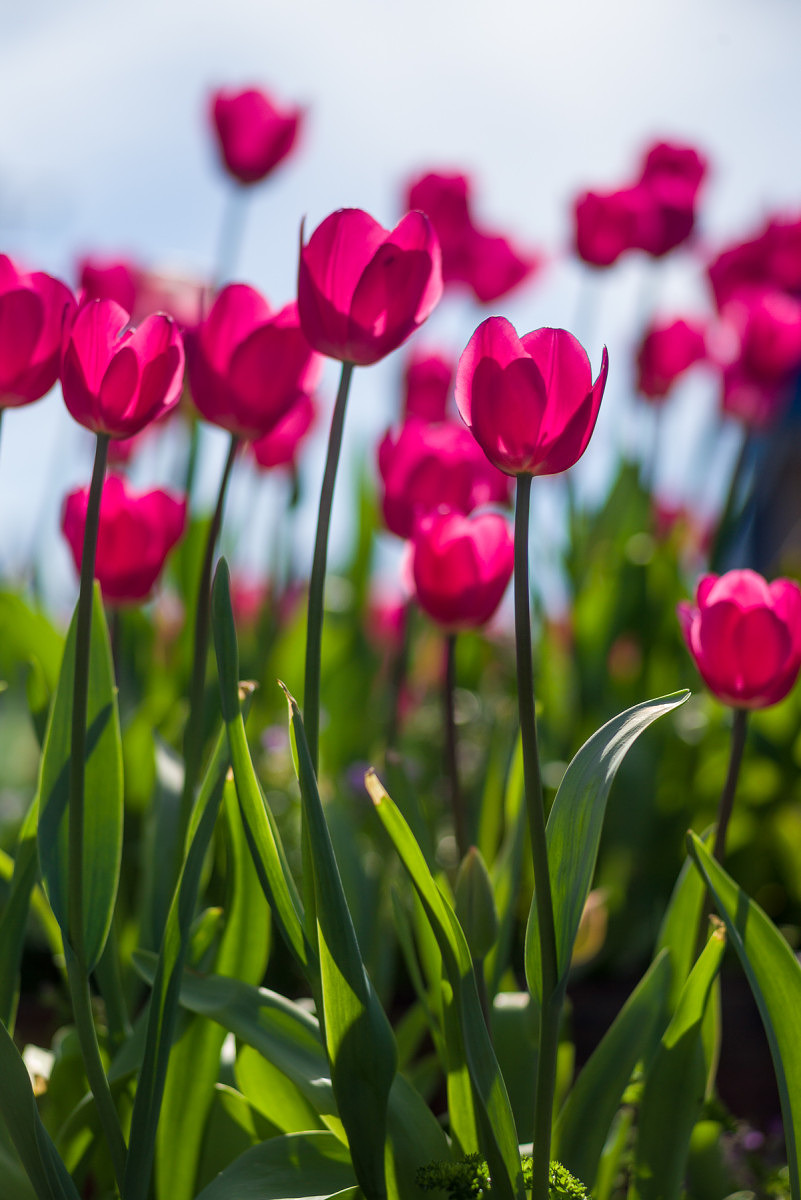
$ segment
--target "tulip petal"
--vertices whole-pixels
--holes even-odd
[[[472,426],[472,380],[478,365],[483,359],[492,359],[502,368],[512,362],[528,356],[511,322],[501,316],[492,316],[483,321],[474,332],[457,365],[455,384],[455,398],[460,415],[468,427]]]
[[[227,369],[231,356],[238,345],[252,332],[267,322],[273,316],[268,302],[256,289],[244,284],[231,284],[221,290],[199,332],[203,352],[209,363],[218,371],[224,373]]]
[[[33,291],[23,289],[0,293],[0,405],[5,392],[13,394],[16,381],[30,362],[45,321],[42,301]]]
[[[752,698],[761,694],[783,673],[792,650],[792,642],[786,627],[770,609],[754,608],[741,613],[740,618],[734,630],[733,648],[745,698]]]
[[[547,405],[545,386],[538,368],[530,358],[523,356],[502,369],[494,359],[484,358],[479,363],[472,378],[472,411],[474,436],[492,463],[509,474],[522,473],[537,465],[540,440],[540,428]]]
[[[314,286],[322,293],[337,312],[344,314],[349,312],[354,292],[364,271],[379,248],[389,238],[389,233],[367,213],[358,209],[341,209],[329,215],[316,229],[301,253],[301,260]]]
[[[69,341],[74,346],[86,386],[90,392],[96,395],[100,388],[107,369],[125,327],[131,317],[120,305],[111,300],[94,300],[79,308],[69,334]]]
[[[592,375],[589,359],[583,347],[573,335],[562,329],[542,328],[527,334],[521,339],[523,347],[539,368],[547,390],[548,404],[541,431],[542,440],[552,441],[560,436],[560,432],[583,403],[592,386]]]

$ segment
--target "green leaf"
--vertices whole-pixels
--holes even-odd
[[[240,1090],[252,1106],[284,1133],[296,1133],[324,1127],[321,1118],[294,1082],[261,1054],[249,1046],[244,1045],[237,1056],[235,1067],[236,1080]]]
[[[171,1052],[163,1095],[161,1117],[157,1136],[156,1193],[167,1200],[191,1200],[195,1193],[195,1181],[203,1143],[206,1123],[220,1069],[220,1058],[225,1032],[219,1025],[202,1017],[194,1017]],[[266,967],[269,931],[269,912],[244,838],[233,781],[225,780],[223,806],[228,834],[227,896],[225,925],[214,966],[214,973],[234,977],[253,984],[260,982]]]
[[[686,981],[673,1017],[661,1039],[661,1043],[646,1075],[639,1115],[634,1169],[629,1190],[629,1200],[679,1200],[691,1133],[703,1105],[708,1071],[704,1046],[702,1025],[725,949],[725,939],[721,928],[713,933]]]
[[[38,818],[38,802],[35,797],[26,815],[18,838],[10,888],[0,919],[0,1020],[12,1034],[18,994],[18,979],[30,902],[38,871],[36,830]]]
[[[582,914],[592,883],[609,791],[620,764],[637,737],[654,721],[685,702],[691,693],[684,691],[642,703],[616,716],[589,738],[570,763],[560,785],[549,816],[546,832],[553,901],[558,973],[557,990],[565,985]],[[541,963],[535,896],[532,901],[526,933],[525,968],[530,991],[542,1002]]]
[[[240,1041],[256,1049],[291,1081],[334,1135],[346,1145],[347,1139],[337,1109],[318,1023],[304,1008],[269,990],[250,986],[233,979],[185,973],[180,994],[180,1003],[191,1011],[204,1014],[219,1023]],[[415,1169],[420,1163],[449,1157],[449,1148],[442,1129],[421,1097],[401,1075],[396,1075],[390,1092],[388,1110],[388,1138],[390,1150],[387,1165],[387,1177],[391,1196],[397,1200],[424,1196],[413,1182]],[[152,980],[155,970],[155,955],[134,954],[134,964],[145,979]]]
[[[689,834],[688,849],[710,890],[747,977],[762,1018],[773,1060],[781,1104],[789,1168],[791,1196],[796,1200],[801,1196],[801,1180],[799,1176],[799,1154],[801,1150],[801,1039],[798,1034],[798,1015],[801,1010],[801,966],[787,942],[760,907],[750,900],[706,850],[697,836]]]
[[[248,1150],[237,1159],[200,1193],[196,1200],[271,1200],[323,1200],[347,1191],[348,1196],[356,1194],[354,1175],[347,1151],[333,1135],[326,1131],[312,1131],[273,1138]]]
[[[94,584],[90,652],[83,827],[83,937],[88,971],[97,964],[108,934],[117,893],[122,850],[123,818],[123,786],[121,738],[113,663],[99,585]],[[44,746],[39,785],[39,857],[46,893],[66,942],[68,938],[68,854],[70,750],[75,666],[77,607],[69,631]]]
[[[648,1057],[663,1031],[668,1013],[668,998],[672,973],[671,962],[667,950],[662,950],[631,994],[581,1072],[558,1116],[555,1128],[554,1156],[593,1190],[605,1143],[624,1092],[638,1060]]]
[[[370,1198],[386,1195],[384,1164],[388,1097],[396,1071],[397,1053],[392,1030],[365,969],[343,888],[320,798],[300,712],[294,699],[286,692],[298,756],[298,771],[313,879],[324,1032],[331,1069],[331,1076],[339,1113],[348,1136],[355,1173],[361,1187]]]
[[[189,847],[180,875],[165,927],[161,950],[158,957],[148,1015],[145,1047],[132,1114],[124,1193],[127,1200],[143,1200],[148,1195],[160,1111],[178,1005],[179,990],[198,894],[203,864],[212,836],[222,795],[228,760],[226,739],[221,732],[201,787],[191,819],[187,839]]]
[[[305,935],[303,908],[288,865],[277,826],[264,798],[251,759],[239,702],[239,661],[231,603],[228,569],[224,558],[217,564],[212,591],[212,624],[217,661],[223,718],[226,728],[238,800],[248,843],[261,884],[283,938],[307,977],[317,975],[316,956]]]
[[[655,949],[655,957],[664,949],[668,949],[673,967],[670,995],[670,1010],[674,1010],[695,958],[697,947],[698,933],[706,890],[703,880],[695,868],[691,857],[687,857],[682,865],[660,928]],[[703,845],[710,846],[714,836],[714,827],[710,827],[702,836]]]
[[[365,784],[380,817],[420,898],[442,955],[445,974],[452,990],[455,1009],[446,1027],[446,1038],[459,1038],[461,1045],[451,1041],[449,1051],[456,1050],[463,1056],[477,1102],[477,1125],[482,1148],[488,1163],[495,1193],[503,1198],[522,1197],[522,1174],[515,1125],[504,1082],[490,1041],[476,987],[472,961],[464,934],[451,907],[433,878],[424,857],[407,824],[372,770],[366,775]]]
[[[56,688],[65,640],[43,613],[31,607],[18,595],[3,591],[0,595],[0,677],[13,680],[18,667],[28,665],[35,660],[48,691],[52,693]]]
[[[79,1195],[40,1118],[27,1069],[5,1026],[0,1023],[0,1078],[3,1082],[0,1088],[0,1113],[11,1139],[39,1200],[79,1200]]]

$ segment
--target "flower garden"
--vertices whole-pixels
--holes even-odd
[[[75,566],[75,612],[65,628],[29,583],[0,592],[3,787],[18,807],[0,820],[0,1200],[296,1200],[319,1197],[652,1200],[801,1197],[801,741],[801,548],[792,482],[801,356],[801,216],[777,213],[736,243],[706,251],[695,238],[708,164],[695,146],[654,141],[622,187],[575,197],[572,253],[597,280],[622,258],[638,255],[653,269],[680,247],[708,285],[708,311],[650,315],[636,339],[636,403],[653,417],[654,445],[620,458],[605,496],[588,502],[571,471],[588,450],[616,363],[605,351],[594,365],[573,330],[514,328],[503,302],[544,272],[543,256],[479,221],[468,176],[432,170],[409,181],[392,229],[360,209],[343,207],[300,235],[296,295],[278,308],[250,284],[235,252],[248,195],[278,168],[289,170],[305,115],[252,88],[213,95],[208,122],[233,199],[215,279],[179,282],[131,260],[85,257],[74,286],[0,255],[0,410],[6,422],[54,389],[96,447],[91,480],[62,499],[61,530]],[[721,508],[710,520],[659,495],[654,466],[667,449],[658,418],[692,370],[718,381],[721,428],[736,426],[741,447]],[[287,477],[269,576],[243,579],[222,553],[230,479],[242,469]],[[352,378],[391,354],[402,364],[395,420],[354,480],[339,468]],[[302,459],[316,424],[329,429],[312,556],[300,571],[295,550]],[[564,603],[546,596],[531,503],[542,486],[557,499],[564,526],[557,566]],[[419,341],[453,293],[476,300],[476,317],[456,352]],[[206,426],[230,438],[212,513],[197,500]],[[335,491],[349,496],[353,537],[347,561],[333,569],[327,552]],[[171,488],[136,488],[163,438],[178,448]],[[336,397],[323,394],[324,359],[341,364]],[[395,572],[375,566],[385,545],[394,546]]]

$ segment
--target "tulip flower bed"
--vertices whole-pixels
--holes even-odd
[[[569,471],[587,451],[615,365],[604,350],[595,368],[574,333],[551,327],[519,333],[504,315],[484,316],[465,331],[459,358],[407,343],[453,287],[495,306],[537,273],[542,257],[476,221],[468,177],[429,172],[408,184],[408,211],[390,231],[360,209],[337,210],[300,241],[297,297],[278,310],[222,262],[217,281],[172,294],[157,275],[126,262],[86,261],[78,291],[0,256],[0,403],[7,409],[36,401],[58,383],[69,414],[95,437],[92,481],[63,500],[62,527],[80,582],[67,631],[25,590],[0,592],[3,784],[28,810],[0,827],[0,1200],[286,1200],[304,1197],[416,1200],[433,1197],[710,1200],[736,1195],[801,1198],[801,963],[801,838],[799,765],[801,587],[735,563],[750,449],[781,416],[801,364],[801,220],[773,219],[763,233],[707,263],[718,315],[654,318],[637,350],[637,386],[646,403],[663,405],[682,374],[702,362],[720,376],[721,408],[745,430],[728,503],[708,532],[652,495],[653,463],[621,460],[608,495],[594,507],[579,503]],[[658,260],[691,238],[706,163],[692,147],[655,144],[635,182],[613,193],[588,192],[575,203],[575,252],[596,271],[633,252]],[[217,93],[210,108],[223,163],[241,200],[291,153],[304,116],[255,90]],[[244,458],[293,480],[270,578],[242,582],[219,551],[229,482]],[[375,449],[376,468],[357,483],[337,476],[352,376],[396,351],[406,355],[399,419]],[[298,576],[293,546],[304,440],[320,414],[323,357],[340,363],[309,572]],[[538,487],[557,488],[568,516],[559,566],[569,605],[545,604],[529,514]],[[167,428],[182,430],[187,458],[172,489],[136,490],[126,477],[130,461],[144,464]],[[196,487],[204,421],[230,435],[213,514],[198,513]],[[732,1083],[730,1063],[755,1035],[721,1016],[746,990],[766,1036],[759,1065]],[[327,548],[335,486],[354,498],[355,550],[333,574]],[[374,546],[385,535],[406,543],[399,579],[373,575]],[[608,990],[619,998],[589,1039],[585,998]]]

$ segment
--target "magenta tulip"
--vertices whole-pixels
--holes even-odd
[[[400,345],[431,313],[442,295],[441,257],[439,243],[426,215],[409,211],[392,231],[385,230],[368,213],[355,209],[342,209],[329,215],[301,248],[298,284],[298,305],[302,329],[315,350],[341,361],[364,365],[378,361]]]
[[[644,155],[640,181],[646,184],[666,202],[675,202],[679,196],[694,201],[707,172],[708,164],[704,156],[693,146],[662,142],[649,147]]]
[[[793,580],[779,579],[770,584],[760,575],[750,569],[732,570],[722,576],[706,575],[698,584],[695,607],[685,601],[678,605],[678,614],[684,639],[707,686],[723,702],[736,708],[762,708],[781,701],[793,687],[801,667],[801,588]]]
[[[483,504],[509,502],[509,479],[489,462],[467,429],[453,421],[429,423],[413,419],[406,422],[399,431],[387,433],[379,449],[379,467],[384,485],[383,512],[388,530],[403,538],[411,537],[418,520],[440,508],[467,514]]]
[[[489,513],[467,516],[456,513],[434,514],[419,523],[412,544],[411,571],[417,600],[424,612],[439,624],[452,632],[479,627],[488,621],[497,609],[512,575],[514,558],[513,538],[507,520],[499,514]]]
[[[412,417],[431,422],[445,421],[454,373],[454,365],[451,360],[437,353],[420,350],[411,352],[404,374],[404,394],[403,413],[406,418]]]
[[[801,300],[783,291],[767,287],[741,288],[724,307],[721,317],[738,338],[742,364],[755,378],[766,382],[783,379],[801,367]]]
[[[640,235],[646,198],[643,193],[631,187],[606,193],[589,190],[577,197],[574,206],[575,234],[575,251],[583,261],[592,266],[605,267],[613,265],[624,253],[637,247],[642,239]]]
[[[257,464],[264,469],[269,469],[283,466],[294,468],[302,445],[314,425],[317,415],[317,409],[311,395],[301,391],[292,405],[267,434],[253,441],[251,449]]]
[[[186,501],[161,490],[139,493],[133,492],[121,477],[109,474],[104,483],[101,498],[95,573],[106,601],[112,604],[138,603],[149,595],[163,567],[167,555],[183,534],[187,512]],[[84,488],[67,495],[62,512],[62,529],[70,547],[76,570],[80,572],[84,541],[89,489]]]
[[[471,211],[471,182],[466,175],[431,172],[412,181],[407,190],[407,208],[425,212],[431,221],[440,243],[442,254],[442,276],[445,283],[466,284],[481,303],[490,303],[506,295],[533,273],[540,264],[540,256],[517,248],[506,236],[483,229],[475,220]]]
[[[248,441],[267,436],[298,401],[300,396],[314,390],[323,362],[312,350],[300,327],[296,303],[291,303],[275,313],[260,293],[245,284],[231,284],[220,292],[207,318],[187,336],[188,374],[193,401],[201,414],[209,421]]]
[[[75,300],[68,288],[61,282],[42,272],[27,273],[19,269],[7,255],[0,255],[0,409],[25,405],[41,398],[51,389],[58,377],[63,330],[75,308]]]
[[[699,323],[679,319],[668,323],[654,323],[647,329],[637,353],[637,386],[641,394],[651,400],[660,401],[667,397],[675,382],[693,365],[704,360],[706,353],[704,329]]]
[[[80,307],[66,336],[61,371],[62,389],[66,406],[74,419],[94,432],[124,438],[132,436],[175,406],[180,398],[183,384],[184,352],[181,337],[172,319],[162,314],[148,316],[136,329],[128,328],[130,315],[113,300],[93,300]]]
[[[78,265],[81,300],[106,299],[113,300],[130,314],[136,313],[140,274],[140,270],[133,262],[124,258],[113,258],[91,255],[81,259]],[[148,311],[157,311],[157,306]]]
[[[255,87],[240,91],[218,90],[211,97],[211,115],[217,137],[219,150],[224,167],[240,183],[246,185],[257,183],[267,177],[282,160],[288,156],[295,144],[303,112],[298,108],[280,109],[266,92]]]
[[[518,337],[511,323],[503,317],[490,317],[477,328],[458,363],[455,388],[458,411],[491,462],[509,475],[546,475],[562,472],[574,464],[585,451],[594,428],[607,377],[608,359],[604,348],[600,372],[593,384],[589,358],[580,343],[566,330],[543,328]]]

